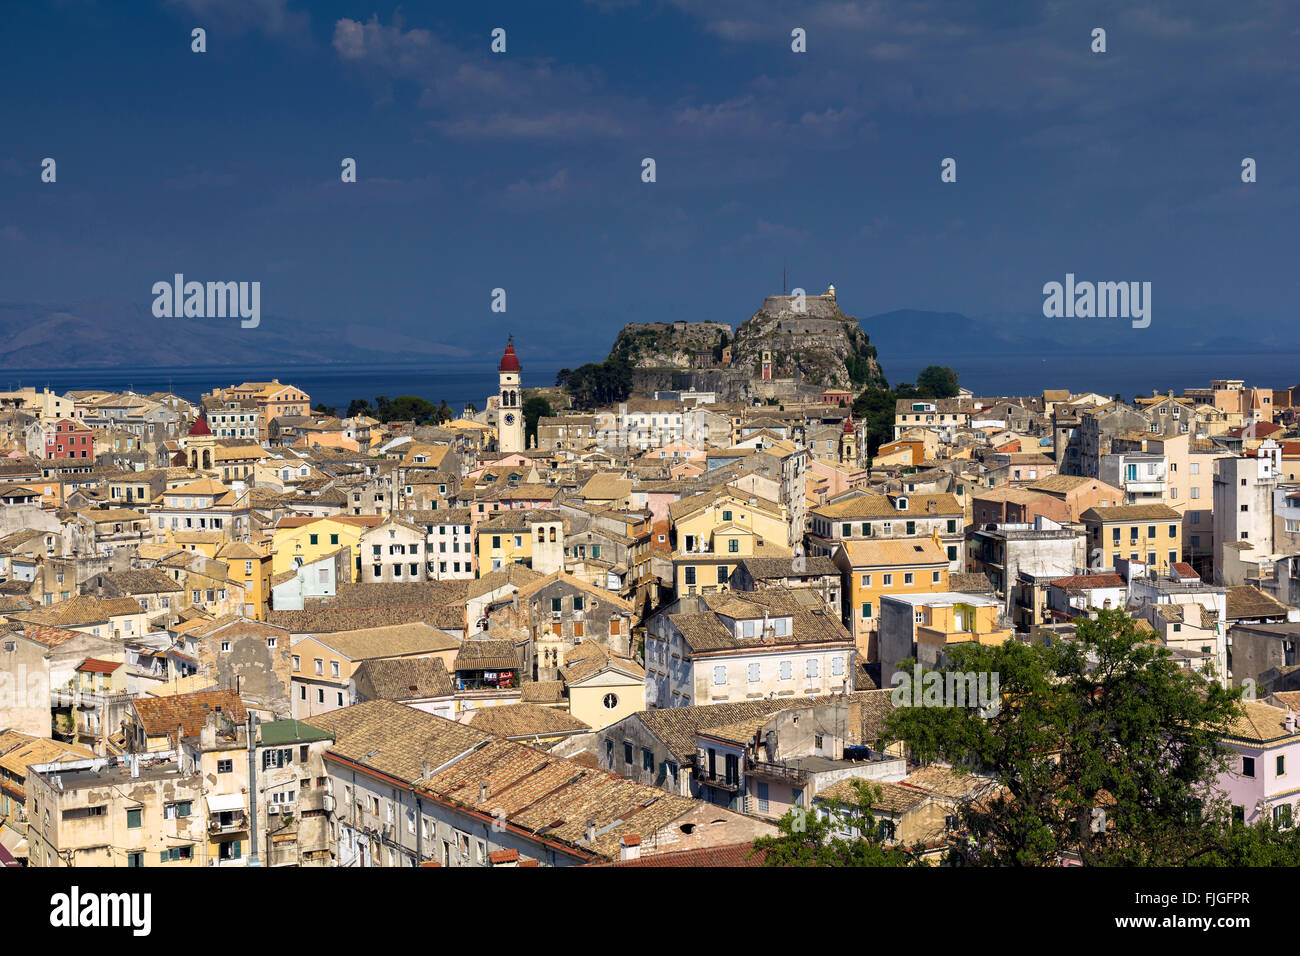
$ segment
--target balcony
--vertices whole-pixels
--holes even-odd
[[[734,793],[738,793],[740,789],[740,783],[738,778],[728,778],[724,775],[703,773],[699,778],[699,782],[710,787],[718,790],[722,790]]]
[[[208,827],[208,835],[213,836],[229,835],[248,830],[247,814],[243,811],[236,812],[225,812],[215,815],[210,819]]]
[[[801,786],[808,781],[809,775],[807,771],[782,763],[762,761],[756,761],[746,770],[750,775],[760,778],[775,780]]]

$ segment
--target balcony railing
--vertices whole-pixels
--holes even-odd
[[[720,789],[734,792],[738,792],[740,788],[739,778],[728,778],[724,775],[718,774],[711,774],[705,773],[700,778],[700,782],[716,789]]]
[[[228,834],[248,830],[247,813],[241,811],[220,817],[215,817],[210,820],[207,832],[211,835]]]
[[[779,780],[799,785],[806,783],[808,776],[807,772],[787,764],[762,761],[755,761],[748,771],[752,776]]]

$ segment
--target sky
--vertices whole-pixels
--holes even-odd
[[[509,332],[526,361],[599,361],[625,322],[687,319],[741,323],[786,281],[816,294],[834,282],[842,308],[860,318],[899,309],[1042,318],[1043,285],[1072,273],[1084,280],[1152,282],[1152,327],[1249,336],[1294,320],[1300,144],[1297,122],[1300,6],[1290,2],[1162,2],[631,0],[398,4],[331,0],[61,0],[6,5],[0,15],[0,304],[40,310],[92,310],[105,301],[149,310],[153,284],[181,271],[188,279],[261,282],[262,329],[311,340],[349,332],[407,359],[495,360]],[[1132,350],[1143,334],[1118,321],[1105,330],[1115,349]],[[357,160],[357,183],[339,181],[344,157]],[[57,160],[57,182],[41,182],[42,158]],[[1242,158],[1256,160],[1258,182],[1241,182]],[[941,182],[941,160],[956,159],[957,182]],[[206,53],[191,52],[192,28],[206,29]],[[1106,53],[1091,52],[1096,27],[1106,29]],[[793,29],[806,31],[806,53],[791,50]],[[656,182],[641,181],[644,158],[655,159]],[[490,51],[495,28],[505,30],[506,52]],[[506,290],[506,312],[491,311],[496,288]]]

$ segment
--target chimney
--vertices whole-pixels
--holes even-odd
[[[131,771],[131,776],[134,780],[139,777],[139,772],[140,768],[139,763],[139,754],[132,754],[130,763]]]
[[[479,785],[479,802],[482,803],[487,801],[488,793],[488,788],[486,782],[481,781]]]
[[[594,820],[588,820],[586,825],[585,842],[589,843],[594,842],[596,835],[596,825]]]
[[[623,836],[620,841],[620,860],[635,860],[640,858],[641,854],[641,845],[642,841],[640,836],[634,833],[630,833]]]
[[[1287,733],[1294,734],[1296,730],[1296,714],[1288,709],[1285,718],[1285,725]]]

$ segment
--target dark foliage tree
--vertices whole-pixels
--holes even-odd
[[[976,709],[949,707],[898,707],[889,719],[886,735],[905,742],[916,759],[927,761],[942,757],[955,765],[988,770],[1004,788],[999,794],[961,807],[961,823],[975,842],[966,859],[969,863],[1020,866],[1053,865],[1068,857],[1089,865],[1183,866],[1205,861],[1217,854],[1244,856],[1261,852],[1244,838],[1225,844],[1226,806],[1213,785],[1226,766],[1228,752],[1220,740],[1240,713],[1239,695],[1180,667],[1164,647],[1149,642],[1124,611],[1107,609],[1079,622],[1076,639],[1056,641],[1051,648],[1012,640],[997,646],[961,645],[952,648],[944,672],[998,675],[1000,697],[995,714],[986,718]]]

